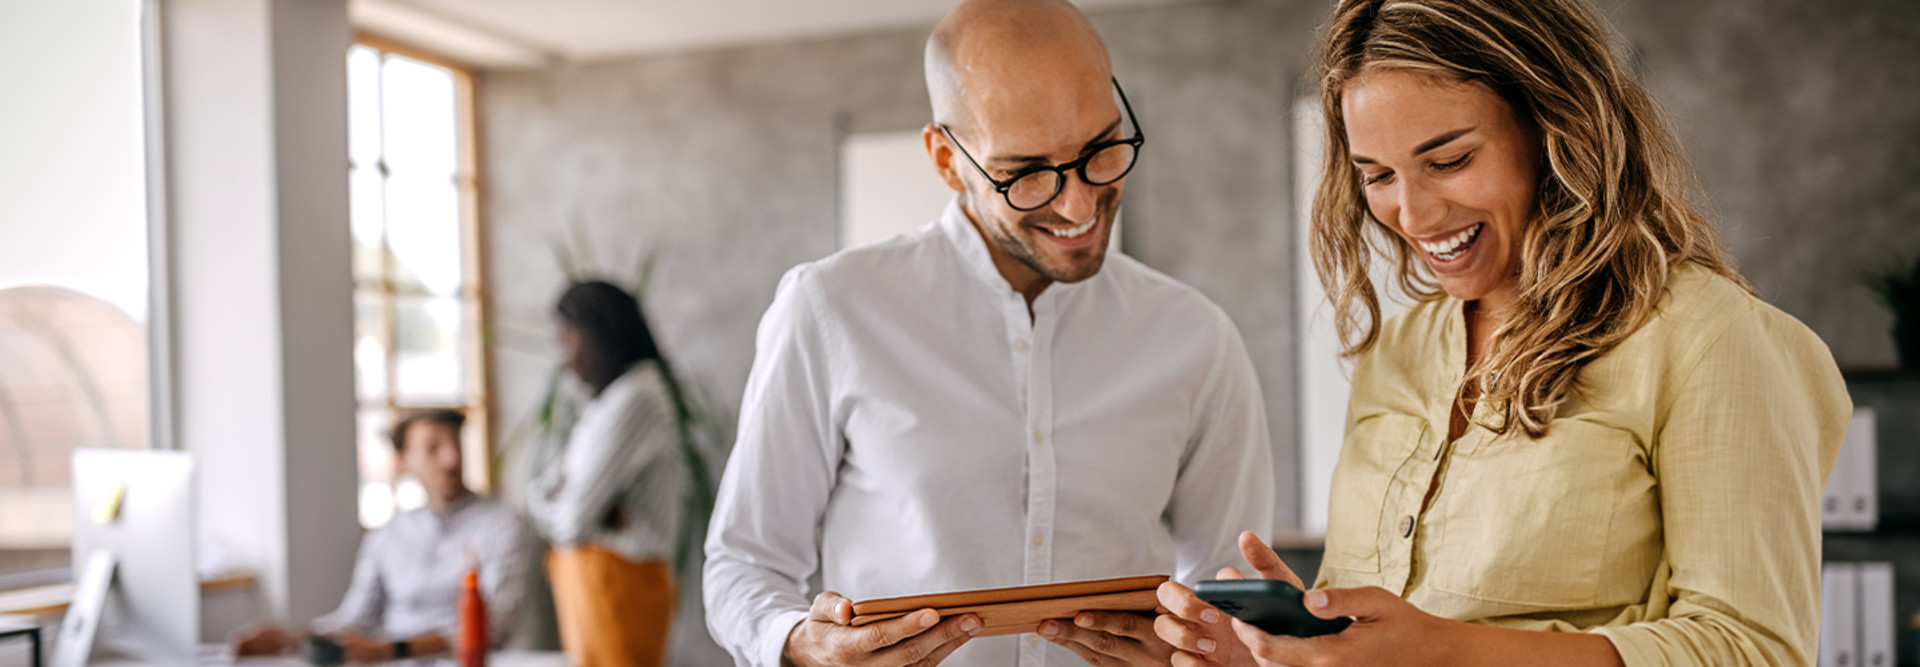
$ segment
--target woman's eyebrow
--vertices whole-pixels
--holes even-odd
[[[1415,148],[1413,155],[1420,155],[1440,147],[1477,129],[1477,125],[1459,129],[1442,134],[1422,143]]]
[[[1476,130],[1478,126],[1471,126],[1443,133],[1416,146],[1412,154],[1417,156],[1441,147]],[[1374,159],[1359,155],[1351,155],[1350,160],[1357,165],[1367,165],[1378,164]]]

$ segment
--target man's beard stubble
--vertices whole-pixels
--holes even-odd
[[[1095,217],[1102,222],[1089,232],[1103,235],[1099,242],[1083,252],[1094,253],[1093,266],[1083,275],[1075,276],[1064,275],[1059,269],[1045,265],[1025,242],[1001,227],[983,225],[991,230],[989,235],[1003,252],[1050,282],[1070,284],[1092,278],[1102,268],[1112,233],[1112,220],[1118,194],[1114,188],[1103,188],[1096,205]],[[1049,207],[1023,215],[1013,227],[1017,229],[1033,223],[1047,223],[1062,227],[1071,227],[1078,224],[1054,213]],[[1037,235],[1049,233],[1044,231],[1036,231]]]

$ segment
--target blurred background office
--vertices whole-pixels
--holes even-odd
[[[786,268],[932,220],[948,196],[924,158],[918,132],[929,116],[919,54],[928,30],[951,6],[946,0],[724,0],[621,3],[587,0],[0,0],[0,590],[45,590],[70,578],[69,452],[77,447],[186,449],[199,461],[201,576],[245,575],[242,585],[207,592],[201,634],[214,641],[256,616],[304,623],[338,603],[362,532],[426,501],[417,482],[398,476],[382,434],[403,410],[464,409],[469,487],[520,502],[528,477],[524,455],[550,425],[562,352],[550,309],[570,281],[599,277],[634,289],[694,408],[693,438],[718,471],[752,357],[754,329]],[[1900,627],[1920,611],[1920,347],[1902,365],[1895,329],[1920,338],[1920,306],[1895,307],[1873,287],[1920,264],[1920,5],[1907,0],[1607,0],[1593,5],[1620,30],[1618,46],[1666,109],[1700,176],[1702,195],[1760,295],[1807,324],[1831,347],[1856,402],[1876,414],[1872,522],[1837,522],[1825,541],[1829,561],[1893,561]],[[1216,300],[1240,327],[1264,387],[1280,486],[1278,540],[1311,571],[1343,415],[1344,380],[1302,240],[1321,131],[1305,70],[1311,37],[1331,6],[1323,0],[1083,0],[1150,139],[1124,199],[1120,248]],[[670,664],[722,664],[699,615],[698,576],[682,576]],[[516,642],[555,647],[550,606],[532,602]],[[1920,662],[1915,630],[1902,630],[1901,664]]]

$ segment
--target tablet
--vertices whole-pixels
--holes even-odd
[[[879,599],[853,603],[853,627],[901,617],[920,609],[933,608],[943,618],[970,613],[979,617],[984,625],[976,637],[1032,633],[1043,620],[1071,618],[1082,611],[1154,612],[1159,608],[1156,591],[1159,585],[1169,580],[1165,574],[991,589]]]

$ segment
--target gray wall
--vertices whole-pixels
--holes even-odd
[[[627,276],[642,243],[665,251],[647,305],[659,336],[684,373],[735,408],[752,358],[754,329],[782,271],[837,249],[836,147],[846,132],[917,129],[928,117],[919,66],[924,27],[818,41],[659,56],[525,73],[492,73],[481,77],[489,271],[497,317],[496,390],[507,427],[522,419],[555,362],[546,313],[563,282],[549,242],[572,225],[589,229],[607,267]],[[1920,253],[1920,132],[1920,18],[1920,5],[1906,0],[1863,0],[1841,3],[1777,0],[1622,0],[1604,3],[1655,95],[1669,108],[1744,271],[1768,299],[1803,320],[1826,340],[1843,366],[1891,364],[1890,319],[1857,284],[1859,271]],[[1093,14],[1150,141],[1128,190],[1126,250],[1217,300],[1242,329],[1267,396],[1283,490],[1282,517],[1296,515],[1295,477],[1291,201],[1287,102],[1298,93],[1313,34],[1330,3],[1321,0],[1250,0],[1102,11]]]
[[[1603,1],[1638,56],[1640,70],[1656,97],[1668,108],[1742,269],[1765,298],[1805,322],[1826,341],[1843,367],[1892,365],[1891,315],[1860,284],[1861,272],[1886,268],[1920,255],[1920,67],[1920,4],[1905,0],[1691,0]]]

